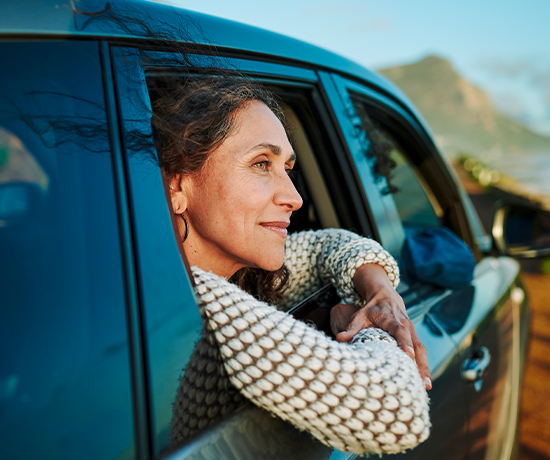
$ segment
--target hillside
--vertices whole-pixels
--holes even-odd
[[[416,63],[402,66],[380,69],[378,71],[394,82],[406,93],[422,114],[435,134],[438,144],[447,154],[452,156],[462,152],[478,155],[487,150],[501,151],[505,153],[550,152],[550,137],[538,135],[519,123],[500,113],[494,108],[488,96],[480,89],[469,82],[456,72],[450,62],[435,56],[429,56]]]

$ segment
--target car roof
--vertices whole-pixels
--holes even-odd
[[[416,109],[401,90],[386,78],[342,56],[311,44],[263,29],[214,16],[204,14],[151,0],[36,0],[5,1],[0,18],[0,36],[50,38],[78,37],[83,38],[113,38],[125,40],[139,40],[150,39],[188,41],[201,45],[213,45],[220,51],[235,51],[290,64],[319,68],[339,73],[378,88],[410,112],[426,128],[424,121]]]

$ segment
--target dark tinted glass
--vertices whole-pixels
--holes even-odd
[[[550,246],[550,213],[538,210],[515,206],[508,211],[505,222],[504,231],[504,236],[508,245],[513,246],[530,246],[534,249],[544,248]]]
[[[368,140],[366,144],[368,148],[366,155],[374,159],[374,168],[382,171],[393,163],[389,174],[388,187],[382,190],[382,193],[391,194],[404,227],[429,227],[441,225],[441,212],[435,198],[425,183],[421,175],[407,157],[406,153],[389,132],[373,120],[368,114],[368,107],[360,98],[351,93],[350,96]]]
[[[125,319],[125,304],[117,219],[98,48],[97,44],[83,42],[31,43],[1,44],[0,89],[0,351],[0,458],[35,459],[71,458],[86,459],[132,458],[134,450],[128,344]]]

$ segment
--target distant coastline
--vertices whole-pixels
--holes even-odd
[[[544,209],[550,211],[550,193],[545,193],[537,189],[531,185],[525,183],[510,175],[498,170],[476,158],[468,156],[461,156],[457,160],[467,172],[484,188],[491,188],[501,192],[500,194],[514,197],[518,197]]]

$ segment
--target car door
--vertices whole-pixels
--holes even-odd
[[[0,42],[2,61],[0,69],[0,350],[0,457],[4,459],[48,459],[69,458],[94,459],[135,459],[138,452],[134,429],[133,367],[130,360],[134,346],[127,321],[131,307],[127,280],[133,266],[125,264],[123,258],[128,242],[122,231],[123,216],[118,204],[116,152],[111,150],[111,134],[103,89],[101,49],[96,41],[14,40]]]
[[[406,454],[409,458],[465,458],[468,431],[465,393],[461,379],[462,359],[455,344],[434,319],[431,311],[448,293],[443,289],[423,283],[410,283],[404,278],[398,290],[405,300],[408,313],[422,342],[426,345],[432,376],[433,388],[430,392],[432,425],[430,437],[421,445]],[[402,250],[406,231],[394,197],[388,190],[388,182],[374,166],[378,159],[369,155],[368,151],[377,136],[389,143],[388,131],[375,124],[369,113],[372,107],[387,111],[397,110],[397,104],[390,100],[363,86],[334,75],[322,74],[324,86],[342,130],[341,134],[348,142],[350,159],[356,167],[357,180],[363,185],[365,201],[371,209],[381,242],[399,261],[402,257]],[[420,225],[439,225],[441,221],[441,211],[435,198],[425,193],[421,185],[416,181],[412,190],[405,194],[409,199],[407,210],[416,209],[415,215]],[[411,177],[403,176],[402,183],[410,182]],[[364,110],[358,114],[359,107]],[[468,304],[463,307],[468,311]]]
[[[432,393],[432,434],[426,443],[407,455],[416,458],[463,458],[510,458],[517,421],[519,386],[519,356],[521,315],[525,312],[524,295],[518,277],[518,264],[511,259],[488,257],[483,254],[485,235],[479,232],[480,225],[475,221],[448,171],[425,132],[409,113],[389,98],[341,77],[325,75],[323,79],[330,97],[339,99],[342,104],[337,112],[350,145],[369,203],[380,200],[376,221],[381,222],[380,237],[391,249],[395,257],[400,258],[406,235],[415,229],[443,226],[450,228],[470,245],[477,260],[473,281],[460,289],[431,290],[429,285],[410,286],[414,290],[428,289],[428,294],[420,294],[426,313],[421,322],[415,322],[420,338],[427,346],[434,383]],[[378,185],[374,188],[372,163],[364,156],[365,150],[357,133],[358,125],[369,138],[379,134],[393,145],[397,167],[390,181],[397,182],[397,193],[389,193],[387,180],[374,178]],[[444,349],[452,356],[454,366],[443,371],[439,368],[435,354]],[[437,329],[445,340],[437,350],[431,348],[425,327]],[[396,230],[385,236],[386,228],[393,226],[402,229],[400,236]],[[449,379],[445,384],[438,382],[443,374]],[[455,434],[450,439],[441,432]],[[404,291],[404,298],[411,294]]]

